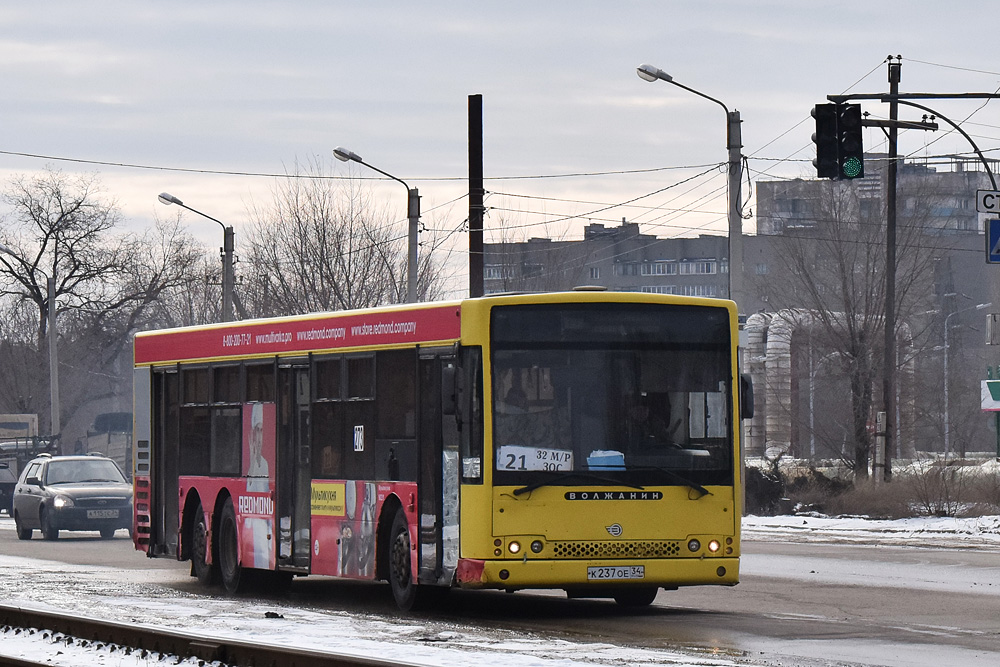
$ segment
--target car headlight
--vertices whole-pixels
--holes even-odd
[[[57,495],[53,501],[53,506],[57,509],[61,509],[75,506],[74,505],[74,501],[69,497],[64,495]]]

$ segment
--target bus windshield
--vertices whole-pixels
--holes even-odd
[[[731,428],[732,400],[729,313],[724,308],[657,304],[587,304],[576,303],[494,307],[492,318],[492,366],[494,480],[497,485],[537,485],[550,476],[554,485],[594,485],[596,479],[631,485],[733,484],[733,465]]]

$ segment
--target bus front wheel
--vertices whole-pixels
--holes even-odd
[[[247,587],[249,574],[239,563],[239,549],[237,520],[231,499],[226,501],[223,507],[219,521],[218,547],[220,572],[223,585],[226,591],[231,594],[237,594],[243,592]]]
[[[626,588],[617,592],[614,596],[615,601],[621,606],[630,607],[640,607],[650,605],[656,597],[658,592],[658,588],[654,586],[646,587]]]

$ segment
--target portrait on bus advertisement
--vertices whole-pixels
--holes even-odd
[[[243,432],[244,436],[242,466],[242,471],[247,480],[246,491],[251,492],[267,492],[271,490],[272,471],[274,466],[275,450],[275,404],[255,402],[244,405],[243,412]]]
[[[239,497],[239,512],[242,519],[241,546],[241,559],[243,563],[255,568],[273,568],[273,543],[274,503],[270,492],[273,487],[273,477],[275,466],[275,404],[255,402],[243,405],[243,443],[242,472],[246,479],[246,494]]]

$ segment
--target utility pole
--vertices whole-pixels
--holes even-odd
[[[235,233],[233,226],[224,226],[224,244],[222,248],[223,269],[222,292],[223,299],[222,312],[222,321],[228,322],[233,320],[234,288],[235,281],[234,270]]]
[[[884,466],[881,472],[883,481],[891,481],[892,450],[896,443],[896,358],[895,311],[897,195],[898,155],[897,143],[898,137],[898,101],[894,96],[898,95],[901,72],[901,59],[890,59],[888,65],[888,81],[890,85],[889,128],[889,161],[887,173],[887,187],[886,262],[886,277],[884,321],[883,400],[885,415],[885,435],[884,460],[875,464]],[[873,469],[873,475],[878,475],[878,469]]]
[[[742,176],[742,161],[741,118],[738,109],[727,113],[728,122],[727,135],[728,161],[728,182],[729,204],[728,218],[729,234],[729,298],[737,303],[738,310],[747,306],[743,292],[743,256],[741,184]]]
[[[484,246],[483,233],[484,211],[482,101],[482,95],[477,94],[468,96],[469,200],[469,297],[482,297],[484,293]]]

